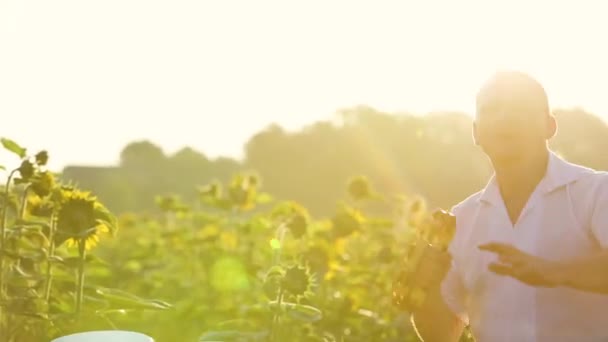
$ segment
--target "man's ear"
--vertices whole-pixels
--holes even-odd
[[[475,120],[473,123],[472,129],[472,133],[473,141],[475,145],[479,145],[478,137],[477,126]]]
[[[557,125],[557,121],[554,115],[549,113],[547,121],[547,137],[546,135],[547,140],[552,139],[557,133],[558,128]]]

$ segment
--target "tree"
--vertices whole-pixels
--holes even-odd
[[[121,167],[128,169],[145,169],[154,167],[165,162],[166,158],[162,149],[158,146],[147,140],[136,141],[129,144],[121,151],[120,162]]]

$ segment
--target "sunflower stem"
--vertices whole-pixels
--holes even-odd
[[[278,227],[276,233],[276,237],[279,242],[278,248],[274,249],[273,261],[273,265],[278,265],[280,262],[281,256],[281,252],[283,248],[283,245],[287,229],[285,223],[281,223]]]
[[[78,280],[77,287],[78,285],[76,296],[76,313],[79,314],[81,313],[83,297],[85,276],[84,273],[84,267],[86,255],[86,239],[81,238],[78,239],[79,259],[80,257],[78,268]]]
[[[280,311],[274,313],[272,322],[270,335],[271,341],[280,341],[280,324],[281,306],[283,295],[284,290],[281,285],[278,290],[277,297],[278,308],[276,309]],[[286,232],[287,231],[286,222],[283,222],[278,226],[275,234],[276,238],[279,242],[278,248],[273,246],[274,250],[273,257],[273,265],[277,265],[280,263],[281,253]]]
[[[8,177],[5,185],[4,198],[4,202],[2,208],[2,216],[0,222],[0,302],[4,302],[4,279],[5,267],[4,263],[5,241],[5,233],[7,222],[8,203],[10,199],[9,195],[10,187],[11,182],[14,175],[19,169],[16,169],[11,171]],[[5,331],[4,326],[5,321],[4,320],[2,307],[0,305],[0,331]]]
[[[55,246],[54,237],[56,226],[56,215],[54,212],[51,217],[49,236],[49,253],[47,259],[46,281],[45,288],[45,299],[48,303],[50,300],[50,296],[52,284],[52,262],[51,258],[55,255]]]
[[[21,204],[20,208],[19,217],[20,219],[24,219],[27,207],[27,196],[31,185],[28,185],[24,190],[21,200]]]
[[[284,292],[284,290],[281,286],[278,291],[277,298],[277,308],[274,314],[271,329],[271,341],[273,342],[278,341],[282,341],[281,337],[282,335],[281,326],[281,322],[282,306],[281,308]]]
[[[277,319],[279,335],[280,338],[282,334],[281,315],[282,317],[282,305],[284,294],[284,290],[282,287],[279,292],[278,299],[278,306],[280,311],[279,311]]]

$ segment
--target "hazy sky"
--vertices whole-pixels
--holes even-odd
[[[0,0],[0,112],[3,118],[0,133],[34,149],[48,148],[54,169],[69,164],[115,164],[123,145],[137,139],[152,139],[170,153],[188,144],[212,157],[223,154],[240,158],[243,143],[254,133],[274,121],[290,129],[318,120],[330,118],[337,109],[363,103],[386,111],[472,110],[473,95],[480,82],[496,68],[513,67],[532,73],[544,83],[555,106],[581,106],[608,117],[606,34],[608,30],[603,1],[436,1],[324,0],[162,1],[142,0],[12,1]],[[8,162],[7,154],[0,151],[0,164]]]

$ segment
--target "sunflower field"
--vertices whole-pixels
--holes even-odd
[[[345,186],[345,196],[331,217],[312,217],[306,208],[294,201],[279,201],[264,191],[262,180],[255,173],[238,173],[227,183],[193,184],[200,196],[192,204],[170,194],[157,194],[158,214],[140,213],[112,214],[95,195],[46,169],[49,156],[45,150],[32,153],[12,140],[4,138],[1,145],[16,155],[15,164],[1,167],[7,176],[1,196],[0,249],[0,342],[46,341],[75,332],[105,329],[131,330],[146,334],[158,341],[324,341],[331,342],[418,341],[407,312],[398,308],[392,297],[393,283],[402,266],[408,232],[419,225],[430,215],[423,199],[412,197],[389,198],[377,192],[364,176],[353,177]],[[471,339],[466,333],[462,341]]]

